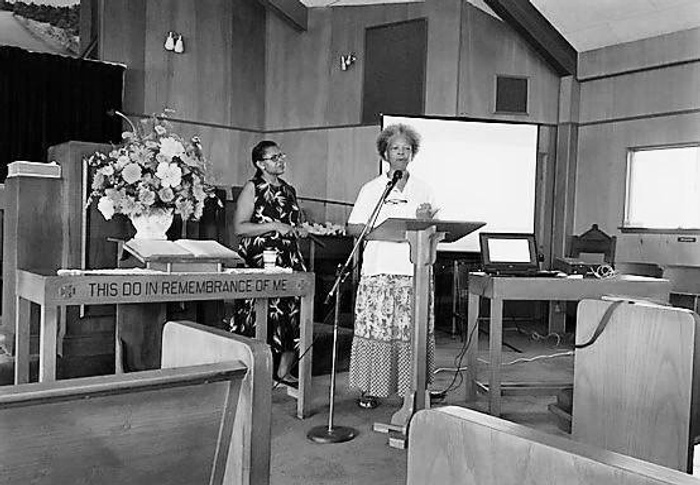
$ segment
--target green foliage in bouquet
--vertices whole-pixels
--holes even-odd
[[[97,202],[97,208],[108,221],[115,214],[122,214],[128,217],[143,215],[158,210],[172,210],[184,220],[197,220],[202,217],[205,201],[209,197],[215,197],[213,187],[205,182],[206,162],[199,138],[194,136],[189,142],[174,132],[171,125],[164,116],[155,116],[140,122],[138,128],[130,122],[132,130],[122,133],[124,143],[112,149],[108,154],[97,152],[86,158],[92,174],[92,181],[88,204]]]

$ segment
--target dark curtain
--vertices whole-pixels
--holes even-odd
[[[109,142],[119,143],[121,132],[121,124],[118,118],[108,116],[107,111],[113,109],[121,110],[124,72],[124,66],[43,53],[30,52],[16,47],[0,46],[0,181],[4,181],[7,174],[7,165],[15,160],[46,161],[48,147],[68,141]]]

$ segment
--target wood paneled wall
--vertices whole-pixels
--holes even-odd
[[[675,235],[620,234],[623,217],[626,177],[627,148],[632,147],[700,142],[700,42],[700,29],[687,31],[589,52],[582,54],[580,61],[586,72],[599,76],[608,71],[614,75],[581,82],[581,112],[579,132],[574,233],[581,233],[596,222],[607,233],[618,236],[616,260],[632,262],[653,262],[663,264],[700,264],[700,243],[679,243]],[[628,68],[633,70],[622,75]]]
[[[700,29],[696,28],[629,43],[594,50],[583,53],[579,58],[578,71],[578,77],[582,80],[592,77],[678,62],[682,62],[697,59],[700,42]]]
[[[261,130],[264,122],[265,31],[266,11],[256,0],[238,0],[234,2],[226,0],[102,0],[100,30],[100,59],[125,63],[128,67],[124,110],[136,113],[159,113],[166,107],[175,110],[175,116],[190,120]],[[164,50],[163,45],[169,30],[183,34],[185,53],[177,54]]]
[[[558,113],[559,77],[555,72],[534,49],[509,26],[466,1],[462,5],[461,45],[459,67],[458,115],[463,116],[509,120],[536,123],[558,123]],[[517,115],[495,114],[495,87],[497,75],[508,75],[523,76],[529,78],[528,115]]]
[[[298,32],[278,17],[270,15],[267,22],[266,97],[266,128],[270,130],[290,129],[359,124],[361,115],[365,30],[368,27],[417,18],[425,16],[424,3],[401,4],[309,9],[308,28],[307,32]],[[346,71],[342,71],[339,64],[340,56],[353,52],[358,56],[355,64]]]
[[[254,0],[92,0],[98,3],[100,15],[100,58],[128,65],[125,110],[134,113],[160,113],[164,107],[175,109],[173,117],[191,122],[178,124],[183,135],[200,134],[210,161],[212,179],[218,186],[241,185],[253,174],[249,159],[250,148],[263,137],[277,140],[290,155],[287,177],[303,196],[353,202],[362,183],[377,174],[377,158],[373,148],[378,126],[361,126],[365,28],[424,17],[428,19],[428,45],[426,91],[426,114],[551,123],[557,122],[558,78],[533,49],[504,24],[463,0],[429,0],[409,3],[309,9],[308,30],[300,33]],[[515,116],[494,115],[493,106],[496,74],[526,75],[530,78],[530,114]],[[168,30],[183,33],[186,53],[179,55],[162,49]],[[355,53],[358,61],[345,72],[339,68],[340,55]],[[343,208],[325,214],[332,222],[343,223],[348,212]],[[547,163],[554,163],[554,155],[550,154]]]
[[[98,40],[98,59],[126,64],[123,108],[127,111],[139,113],[144,113],[144,97],[146,93],[145,77],[146,73],[145,57],[146,53],[145,41],[146,23],[146,0],[98,0],[91,2],[87,0],[81,0],[81,10],[87,2],[96,10],[97,26],[93,25],[90,31],[96,35]]]
[[[285,179],[295,186],[300,197],[320,198],[353,203],[361,186],[379,173],[379,160],[374,143],[379,130],[379,126],[359,126],[355,127],[268,133],[266,137],[279,143],[288,156],[288,164]],[[336,205],[320,205],[302,201],[301,205],[316,222],[330,221],[339,224],[344,224],[349,214],[348,208]]]

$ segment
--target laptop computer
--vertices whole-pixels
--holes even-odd
[[[481,232],[480,237],[480,246],[483,269],[487,274],[506,276],[552,276],[552,271],[540,271],[537,250],[534,234],[528,233],[489,233]]]

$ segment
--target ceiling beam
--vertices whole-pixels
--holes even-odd
[[[577,59],[578,53],[574,48],[528,0],[484,0],[487,5],[500,17],[520,34],[538,53],[544,57],[560,76],[576,75],[577,69]]]
[[[308,26],[308,8],[298,0],[259,0],[257,1],[267,8],[273,11],[296,29],[300,31],[306,31]]]

